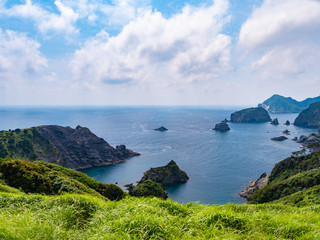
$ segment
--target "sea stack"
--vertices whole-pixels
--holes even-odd
[[[285,123],[285,125],[289,126],[290,125],[290,121],[288,119]]]
[[[217,123],[213,129],[214,130],[218,131],[223,132],[229,131],[230,129],[226,121],[227,120],[223,120],[221,123]]]
[[[165,166],[155,168],[151,168],[147,171],[144,174],[144,175],[139,182],[143,182],[147,180],[151,180],[155,182],[167,185],[167,184],[171,184],[181,182],[185,182],[189,180],[189,178],[185,172],[180,169],[176,163],[172,160]]]
[[[267,111],[264,109],[260,107],[255,107],[257,108],[250,108],[244,109],[240,111],[235,112],[231,114],[231,119],[230,121],[234,123],[256,123],[269,122],[272,120],[271,119]]]
[[[277,118],[276,118],[272,120],[271,123],[273,125],[279,125],[279,122]]]

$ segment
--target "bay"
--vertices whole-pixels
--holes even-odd
[[[246,201],[237,195],[252,179],[256,179],[264,172],[270,172],[274,164],[287,157],[294,151],[299,150],[299,145],[290,139],[296,136],[308,135],[315,130],[296,127],[292,125],[288,126],[283,125],[286,120],[293,122],[298,114],[272,114],[271,118],[279,118],[280,125],[274,126],[268,123],[254,124],[237,124],[229,123],[231,131],[222,133],[211,130],[217,122],[229,117],[232,112],[241,109],[240,107],[189,107],[177,106],[175,107],[0,107],[0,129],[4,130],[52,124],[56,125],[76,127],[78,125],[85,126],[98,136],[103,138],[113,146],[124,144],[129,148],[142,154],[141,156],[132,158],[120,164],[83,170],[87,174],[101,182],[112,183],[117,182],[120,187],[129,183],[134,183],[140,179],[145,171],[152,167],[164,166],[172,159],[189,175],[190,179],[187,183],[170,186],[167,190],[170,198],[181,203],[191,201],[208,204],[242,203]],[[271,137],[280,136],[285,129],[289,130],[291,134],[288,140],[281,142],[270,141]],[[170,130],[164,132],[159,132],[151,130],[163,125]]]

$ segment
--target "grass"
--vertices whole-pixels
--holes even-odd
[[[104,200],[93,196],[70,194],[55,196],[46,196],[34,194],[14,193],[0,193],[0,239],[320,239],[320,205],[305,207],[298,207],[280,204],[241,205],[231,204],[216,206],[197,205],[193,203],[179,204],[170,200],[164,200],[153,198],[135,198],[129,197],[117,202]]]

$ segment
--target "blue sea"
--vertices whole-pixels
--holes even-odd
[[[132,158],[120,164],[83,170],[86,174],[102,182],[109,183],[117,183],[121,187],[129,183],[134,183],[140,179],[145,171],[152,167],[164,166],[171,160],[175,161],[181,169],[189,175],[190,179],[187,183],[177,184],[168,188],[169,198],[180,203],[193,202],[208,204],[243,203],[246,201],[239,197],[238,193],[247,186],[250,180],[256,179],[264,172],[269,173],[276,163],[289,156],[291,152],[299,150],[299,145],[290,139],[296,136],[308,135],[315,130],[296,127],[292,125],[288,126],[283,125],[286,120],[293,122],[298,114],[281,114],[271,115],[272,118],[278,117],[280,125],[274,126],[268,123],[254,124],[229,123],[231,131],[223,133],[217,132],[212,130],[216,123],[226,118],[230,118],[231,113],[242,108],[236,107],[0,107],[0,129],[4,130],[52,124],[64,126],[70,126],[74,128],[78,125],[85,126],[98,136],[103,138],[113,146],[124,144],[129,148],[142,154],[140,156]],[[280,136],[286,128],[291,132],[288,140],[281,142],[270,141],[271,137]],[[151,130],[163,126],[169,129],[166,133]]]

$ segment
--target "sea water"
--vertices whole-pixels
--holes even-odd
[[[272,114],[271,118],[279,118],[280,125],[276,126],[266,123],[255,124],[229,123],[231,130],[223,133],[212,130],[216,123],[230,117],[231,112],[241,109],[238,107],[82,107],[1,107],[0,112],[0,129],[4,130],[52,124],[57,125],[75,127],[79,125],[87,127],[98,136],[103,138],[112,146],[124,144],[130,149],[140,153],[142,155],[127,160],[123,163],[111,166],[99,167],[83,170],[87,174],[101,182],[110,183],[116,183],[121,187],[129,183],[136,183],[149,168],[163,166],[173,159],[182,170],[186,172],[190,178],[188,182],[167,187],[170,199],[182,203],[193,201],[208,204],[242,203],[246,201],[239,197],[238,193],[247,186],[250,180],[256,179],[264,172],[270,173],[275,164],[285,158],[290,156],[292,151],[299,151],[299,144],[291,140],[294,136],[308,135],[315,130],[300,128],[292,125],[284,126],[286,120],[293,122],[298,114]],[[273,142],[271,138],[283,135],[282,131],[287,129],[291,132],[288,140],[281,142]],[[153,129],[164,126],[170,130],[163,132],[153,131]]]

